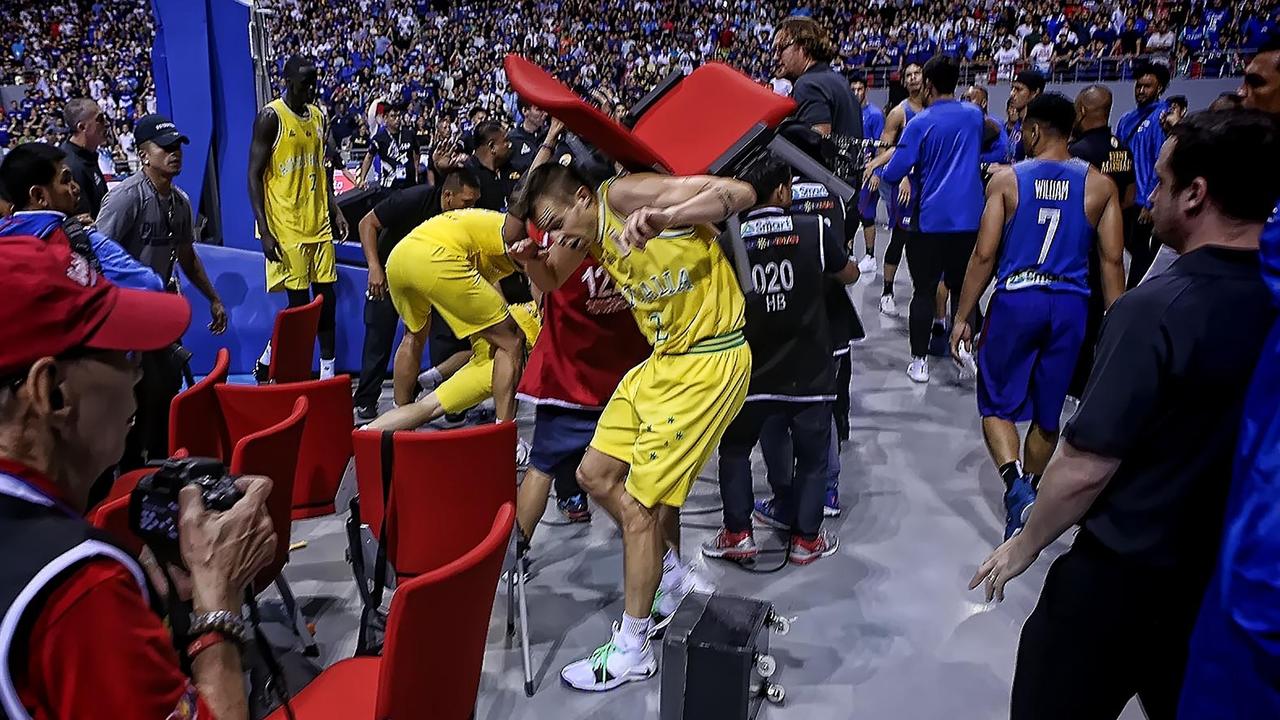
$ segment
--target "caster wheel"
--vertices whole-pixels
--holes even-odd
[[[769,684],[766,690],[766,697],[768,701],[774,704],[780,704],[785,700],[786,694],[785,689],[783,686],[775,684]]]
[[[784,636],[788,634],[790,630],[791,624],[790,620],[787,618],[779,615],[775,615],[770,622],[771,627],[776,634],[780,636]]]
[[[777,664],[775,659],[770,655],[759,655],[756,660],[756,669],[760,676],[766,679],[772,677],[777,669]]]

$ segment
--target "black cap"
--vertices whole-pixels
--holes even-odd
[[[134,138],[136,143],[153,142],[161,146],[168,146],[178,142],[185,144],[190,142],[188,137],[180,133],[172,121],[159,114],[152,114],[143,117],[137,121],[134,131]]]

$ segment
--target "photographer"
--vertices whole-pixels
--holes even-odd
[[[179,500],[180,552],[190,574],[170,568],[180,597],[191,597],[195,640],[187,647],[193,681],[183,676],[169,634],[152,607],[169,594],[165,579],[152,562],[141,564],[81,519],[93,482],[121,455],[135,405],[132,388],[139,375],[135,352],[168,347],[186,329],[191,314],[187,301],[175,295],[122,289],[104,280],[63,241],[14,236],[0,242],[0,305],[6,309],[6,321],[0,324],[0,542],[7,554],[0,571],[0,649],[0,709],[8,718],[247,718],[238,641],[245,631],[239,614],[245,584],[273,557],[275,538],[265,504],[272,483],[263,477],[238,480],[244,497],[224,514],[207,512],[198,488],[183,488]]]

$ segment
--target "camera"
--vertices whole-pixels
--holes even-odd
[[[229,509],[244,495],[235,484],[236,476],[229,475],[220,460],[209,458],[166,459],[157,472],[143,477],[132,491],[129,506],[130,528],[156,556],[157,560],[184,567],[179,548],[179,493],[185,485],[195,485],[200,488],[206,508],[213,511],[224,511]]]

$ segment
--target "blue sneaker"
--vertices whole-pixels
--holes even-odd
[[[557,500],[557,506],[559,511],[566,520],[571,523],[578,523],[589,522],[591,519],[591,514],[587,504],[587,500],[584,493],[579,493],[566,498],[561,498]]]
[[[1006,520],[1005,540],[1009,539],[1022,530],[1036,500],[1036,493],[1032,486],[1028,476],[1023,475],[1010,486],[1003,497],[1007,513]]]
[[[839,493],[837,488],[827,488],[825,498],[823,512],[824,517],[838,517],[842,513],[839,497]]]
[[[767,526],[784,531],[790,531],[790,524],[783,519],[783,514],[780,509],[775,504],[775,500],[771,498],[767,500],[755,501],[754,517]]]

